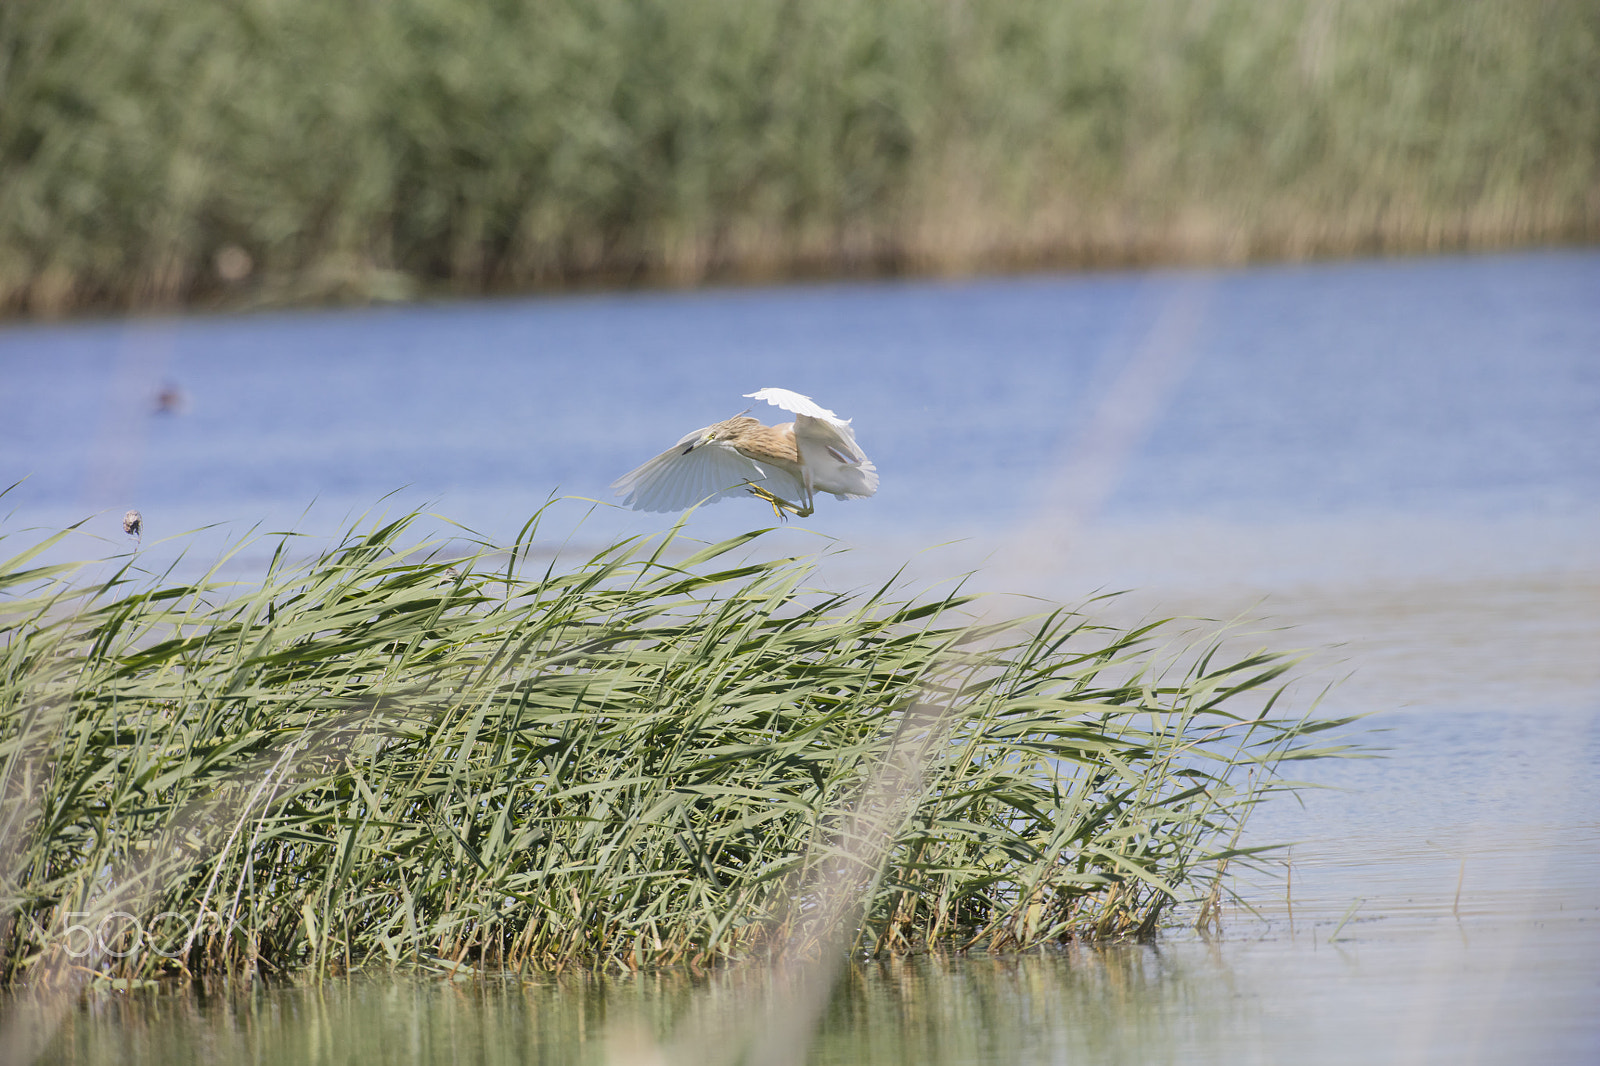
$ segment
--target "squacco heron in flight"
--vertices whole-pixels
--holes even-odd
[[[656,512],[682,510],[697,503],[750,494],[766,501],[780,518],[786,512],[802,518],[812,515],[817,492],[833,493],[840,500],[869,497],[876,493],[879,481],[875,467],[856,442],[850,423],[800,394],[782,388],[764,388],[745,396],[770,403],[796,416],[793,422],[768,426],[744,413],[688,434],[669,449],[615,481],[611,486],[632,509]]]

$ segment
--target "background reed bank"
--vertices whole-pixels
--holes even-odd
[[[1600,9],[1588,0],[1211,0],[1026,0],[997,4],[905,0],[724,3],[719,0],[397,0],[387,3],[10,0],[0,17],[0,309],[36,313],[216,300],[243,302],[402,298],[428,289],[473,292],[555,284],[1176,261],[1495,246],[1600,236]]]
[[[0,893],[0,974],[39,985],[191,974],[279,975],[399,966],[465,971],[582,966],[625,968],[811,952],[1006,949],[1086,938],[1147,936],[1185,900],[1207,921],[1248,811],[1280,783],[1272,770],[1283,758],[1315,756],[1310,735],[1327,724],[1272,711],[1286,659],[1202,654],[1175,668],[1150,629],[1112,631],[1067,611],[1000,627],[974,626],[965,598],[898,599],[885,588],[856,598],[805,590],[803,564],[738,560],[754,533],[685,556],[675,543],[623,543],[571,568],[525,563],[528,543],[447,563],[402,550],[403,523],[352,534],[332,552],[291,564],[283,546],[259,585],[169,584],[124,557],[97,579],[79,566],[30,566],[52,537],[0,564]]]

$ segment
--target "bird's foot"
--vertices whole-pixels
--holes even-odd
[[[769,491],[750,482],[746,482],[747,489],[751,494],[768,502],[772,507],[777,518],[786,521],[789,513],[800,518],[806,518],[814,514],[814,508],[808,507],[802,508],[788,501],[776,496]]]

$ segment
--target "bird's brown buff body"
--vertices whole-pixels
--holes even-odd
[[[754,460],[771,463],[799,474],[800,460],[792,422],[770,426],[748,416],[737,416],[716,425],[714,439],[725,440],[743,454]]]

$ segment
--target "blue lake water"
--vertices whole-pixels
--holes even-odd
[[[1340,787],[1262,810],[1251,830],[1261,840],[1292,841],[1289,881],[1247,877],[1219,943],[1175,936],[1127,955],[1053,959],[991,994],[973,992],[971,973],[861,972],[858,1010],[829,1014],[815,1061],[840,1061],[860,1018],[901,1018],[905,1029],[867,1061],[1600,1062],[1600,251],[1567,251],[1265,268],[570,296],[388,308],[0,327],[0,470],[8,535],[88,520],[62,552],[88,558],[132,549],[119,524],[128,507],[145,515],[144,565],[166,566],[186,544],[196,562],[252,527],[330,535],[352,515],[424,506],[502,542],[553,494],[609,500],[609,482],[691,430],[737,413],[760,386],[794,388],[851,419],[883,482],[871,501],[821,501],[816,515],[759,544],[772,551],[850,548],[824,561],[818,579],[848,586],[877,581],[908,560],[911,581],[936,582],[973,570],[976,587],[1078,602],[1101,589],[1131,590],[1100,610],[1118,620],[1159,615],[1248,618],[1258,643],[1309,650],[1304,704],[1330,679],[1327,709],[1366,713],[1387,758],[1307,768],[1305,776]],[[566,501],[544,523],[549,545],[577,553],[617,535],[659,532],[670,518]],[[89,1012],[60,1049],[154,1062],[177,1053],[122,1040],[127,1022]],[[757,501],[727,500],[693,515],[688,532],[709,539],[772,522]],[[912,1017],[972,1015],[979,996],[988,1041],[950,1030],[934,1057]],[[197,1012],[192,1039],[231,1048],[232,1017]],[[1113,978],[1131,992],[1090,1031],[1081,1022]],[[358,989],[317,1016],[330,1026],[363,1011]],[[648,988],[610,992],[660,1009]],[[433,1025],[433,1005],[392,1024]],[[529,1009],[523,996],[496,1005],[497,1017]],[[170,386],[181,399],[157,414],[156,396]]]
[[[1600,257],[1584,251],[1532,255],[1314,266],[1220,273],[1164,273],[589,296],[343,311],[10,326],[0,330],[0,458],[6,478],[30,477],[10,499],[28,515],[72,517],[139,504],[156,535],[179,532],[181,519],[246,523],[293,520],[314,497],[326,511],[361,510],[397,488],[483,530],[508,535],[549,492],[606,496],[610,480],[686,432],[747,407],[742,394],[772,383],[810,394],[850,419],[885,477],[873,504],[832,507],[818,524],[842,538],[890,528],[942,534],[996,531],[1027,517],[1118,373],[1137,356],[1162,312],[1181,300],[1192,305],[1178,357],[1165,359],[1154,411],[1104,503],[1102,517],[1114,520],[1206,518],[1255,522],[1359,513],[1431,514],[1475,519],[1590,514],[1600,498]],[[187,397],[181,416],[151,417],[153,398],[168,381]]]

